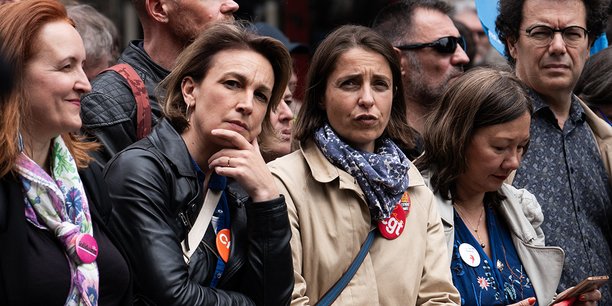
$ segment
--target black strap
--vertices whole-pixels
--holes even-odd
[[[333,303],[348,284],[355,274],[361,265],[371,246],[373,242],[375,236],[375,232],[376,228],[373,228],[368,234],[357,255],[346,271],[344,273],[340,279],[335,283],[333,287],[329,289],[321,299],[317,302],[316,306],[327,306]]]

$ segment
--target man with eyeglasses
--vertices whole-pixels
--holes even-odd
[[[391,4],[380,11],[375,20],[372,27],[394,45],[400,57],[405,98],[407,105],[407,117],[409,124],[421,135],[423,131],[423,125],[426,117],[436,104],[438,99],[451,81],[463,73],[463,66],[470,62],[465,52],[465,43],[458,30],[449,16],[452,9],[447,3],[439,0],[410,0]],[[417,145],[422,141],[417,139]]]
[[[545,218],[542,228],[546,236],[546,244],[562,246],[566,255],[559,291],[573,286],[589,275],[612,275],[612,236],[610,221],[612,214],[612,184],[610,173],[612,162],[612,128],[599,118],[572,93],[589,53],[591,44],[604,30],[606,22],[605,1],[567,0],[500,0],[500,12],[496,24],[500,39],[504,42],[506,57],[520,79],[532,89],[534,112],[530,130],[531,143],[514,178],[513,185],[526,189],[535,194],[542,208]],[[601,288],[602,305],[611,305],[610,284]],[[587,299],[598,299],[591,294]]]

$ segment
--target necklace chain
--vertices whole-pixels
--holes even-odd
[[[472,222],[466,217],[463,211],[463,207],[462,209],[459,204],[458,206],[456,201],[454,207],[457,208],[457,211],[462,219],[466,221],[471,228],[472,228],[481,247],[484,249],[486,245],[485,244],[481,239],[478,232],[480,227],[484,211],[484,206],[483,204],[482,209],[479,216],[477,226],[473,226]]]

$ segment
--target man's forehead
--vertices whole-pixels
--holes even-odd
[[[584,2],[581,0],[528,0],[524,2],[522,9],[522,25],[528,25],[536,23],[548,24],[554,26],[565,26],[568,24],[586,26],[586,8]]]
[[[459,36],[459,32],[448,15],[436,10],[424,8],[417,8],[414,12],[412,27],[405,36],[411,42],[429,42],[445,36]]]

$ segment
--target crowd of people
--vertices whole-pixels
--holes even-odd
[[[379,12],[371,26],[343,25],[330,32],[315,49],[291,41],[271,25],[233,20],[239,6],[234,0],[196,1],[132,0],[143,30],[143,39],[135,40],[119,55],[117,31],[109,20],[89,5],[63,5],[59,0],[0,1],[0,305],[510,305],[612,305],[612,290],[606,276],[612,275],[612,48],[590,56],[591,44],[606,30],[609,0],[500,0],[496,28],[505,49],[505,64],[490,46],[473,4],[454,7],[442,0],[406,0],[393,2]],[[292,53],[312,51],[303,94],[296,92]],[[581,281],[592,276],[603,279],[582,290],[574,290]]]

